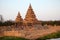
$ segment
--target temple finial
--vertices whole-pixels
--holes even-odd
[[[29,6],[29,9],[32,9],[31,3]]]
[[[21,16],[19,10],[18,12],[18,16]]]

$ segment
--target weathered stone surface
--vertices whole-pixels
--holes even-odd
[[[26,28],[22,30],[21,28],[21,30],[17,30],[14,28],[15,29],[11,28],[12,29],[14,30],[1,31],[3,32],[0,31],[2,33],[0,36],[2,36],[2,35],[5,36],[13,36],[18,37],[22,37],[30,39],[34,39],[45,36],[46,35],[56,32],[60,31],[60,26],[53,26],[47,25],[48,29],[43,29],[45,28],[40,29],[36,29],[36,27],[33,27],[28,29]],[[2,28],[3,30],[3,27]]]
[[[31,4],[30,4],[28,9],[27,12],[26,16],[25,17],[24,22],[31,23],[37,22],[38,20],[37,19],[31,6]]]
[[[16,23],[24,21],[23,20],[21,16],[19,11],[15,21]]]

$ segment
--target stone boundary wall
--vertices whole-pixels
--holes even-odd
[[[32,29],[26,29],[28,28],[21,30],[15,30],[15,29],[7,31],[9,30],[7,30],[2,32],[2,35],[5,36],[10,36],[21,37],[30,38],[34,39],[32,38],[37,38],[45,35],[59,31],[60,31],[60,26],[54,26],[48,25],[50,26],[45,25],[46,26],[42,29],[35,29],[35,27],[30,28]],[[45,27],[47,26],[49,28],[46,29]],[[42,25],[42,27],[43,27],[43,26]]]

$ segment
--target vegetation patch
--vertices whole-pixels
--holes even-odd
[[[17,37],[10,37],[6,36],[4,37],[0,37],[0,40],[28,40],[28,39]]]
[[[43,40],[55,38],[60,38],[60,31],[56,33],[52,33],[46,36],[42,37],[41,37],[35,40]]]

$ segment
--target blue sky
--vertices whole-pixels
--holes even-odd
[[[16,16],[17,16],[18,12],[19,11],[23,19],[24,18],[25,18],[26,13],[29,6],[29,4],[31,4],[34,12],[35,12],[36,16],[38,20],[60,20],[60,0],[0,0],[0,14],[3,15],[4,20],[15,20]]]

